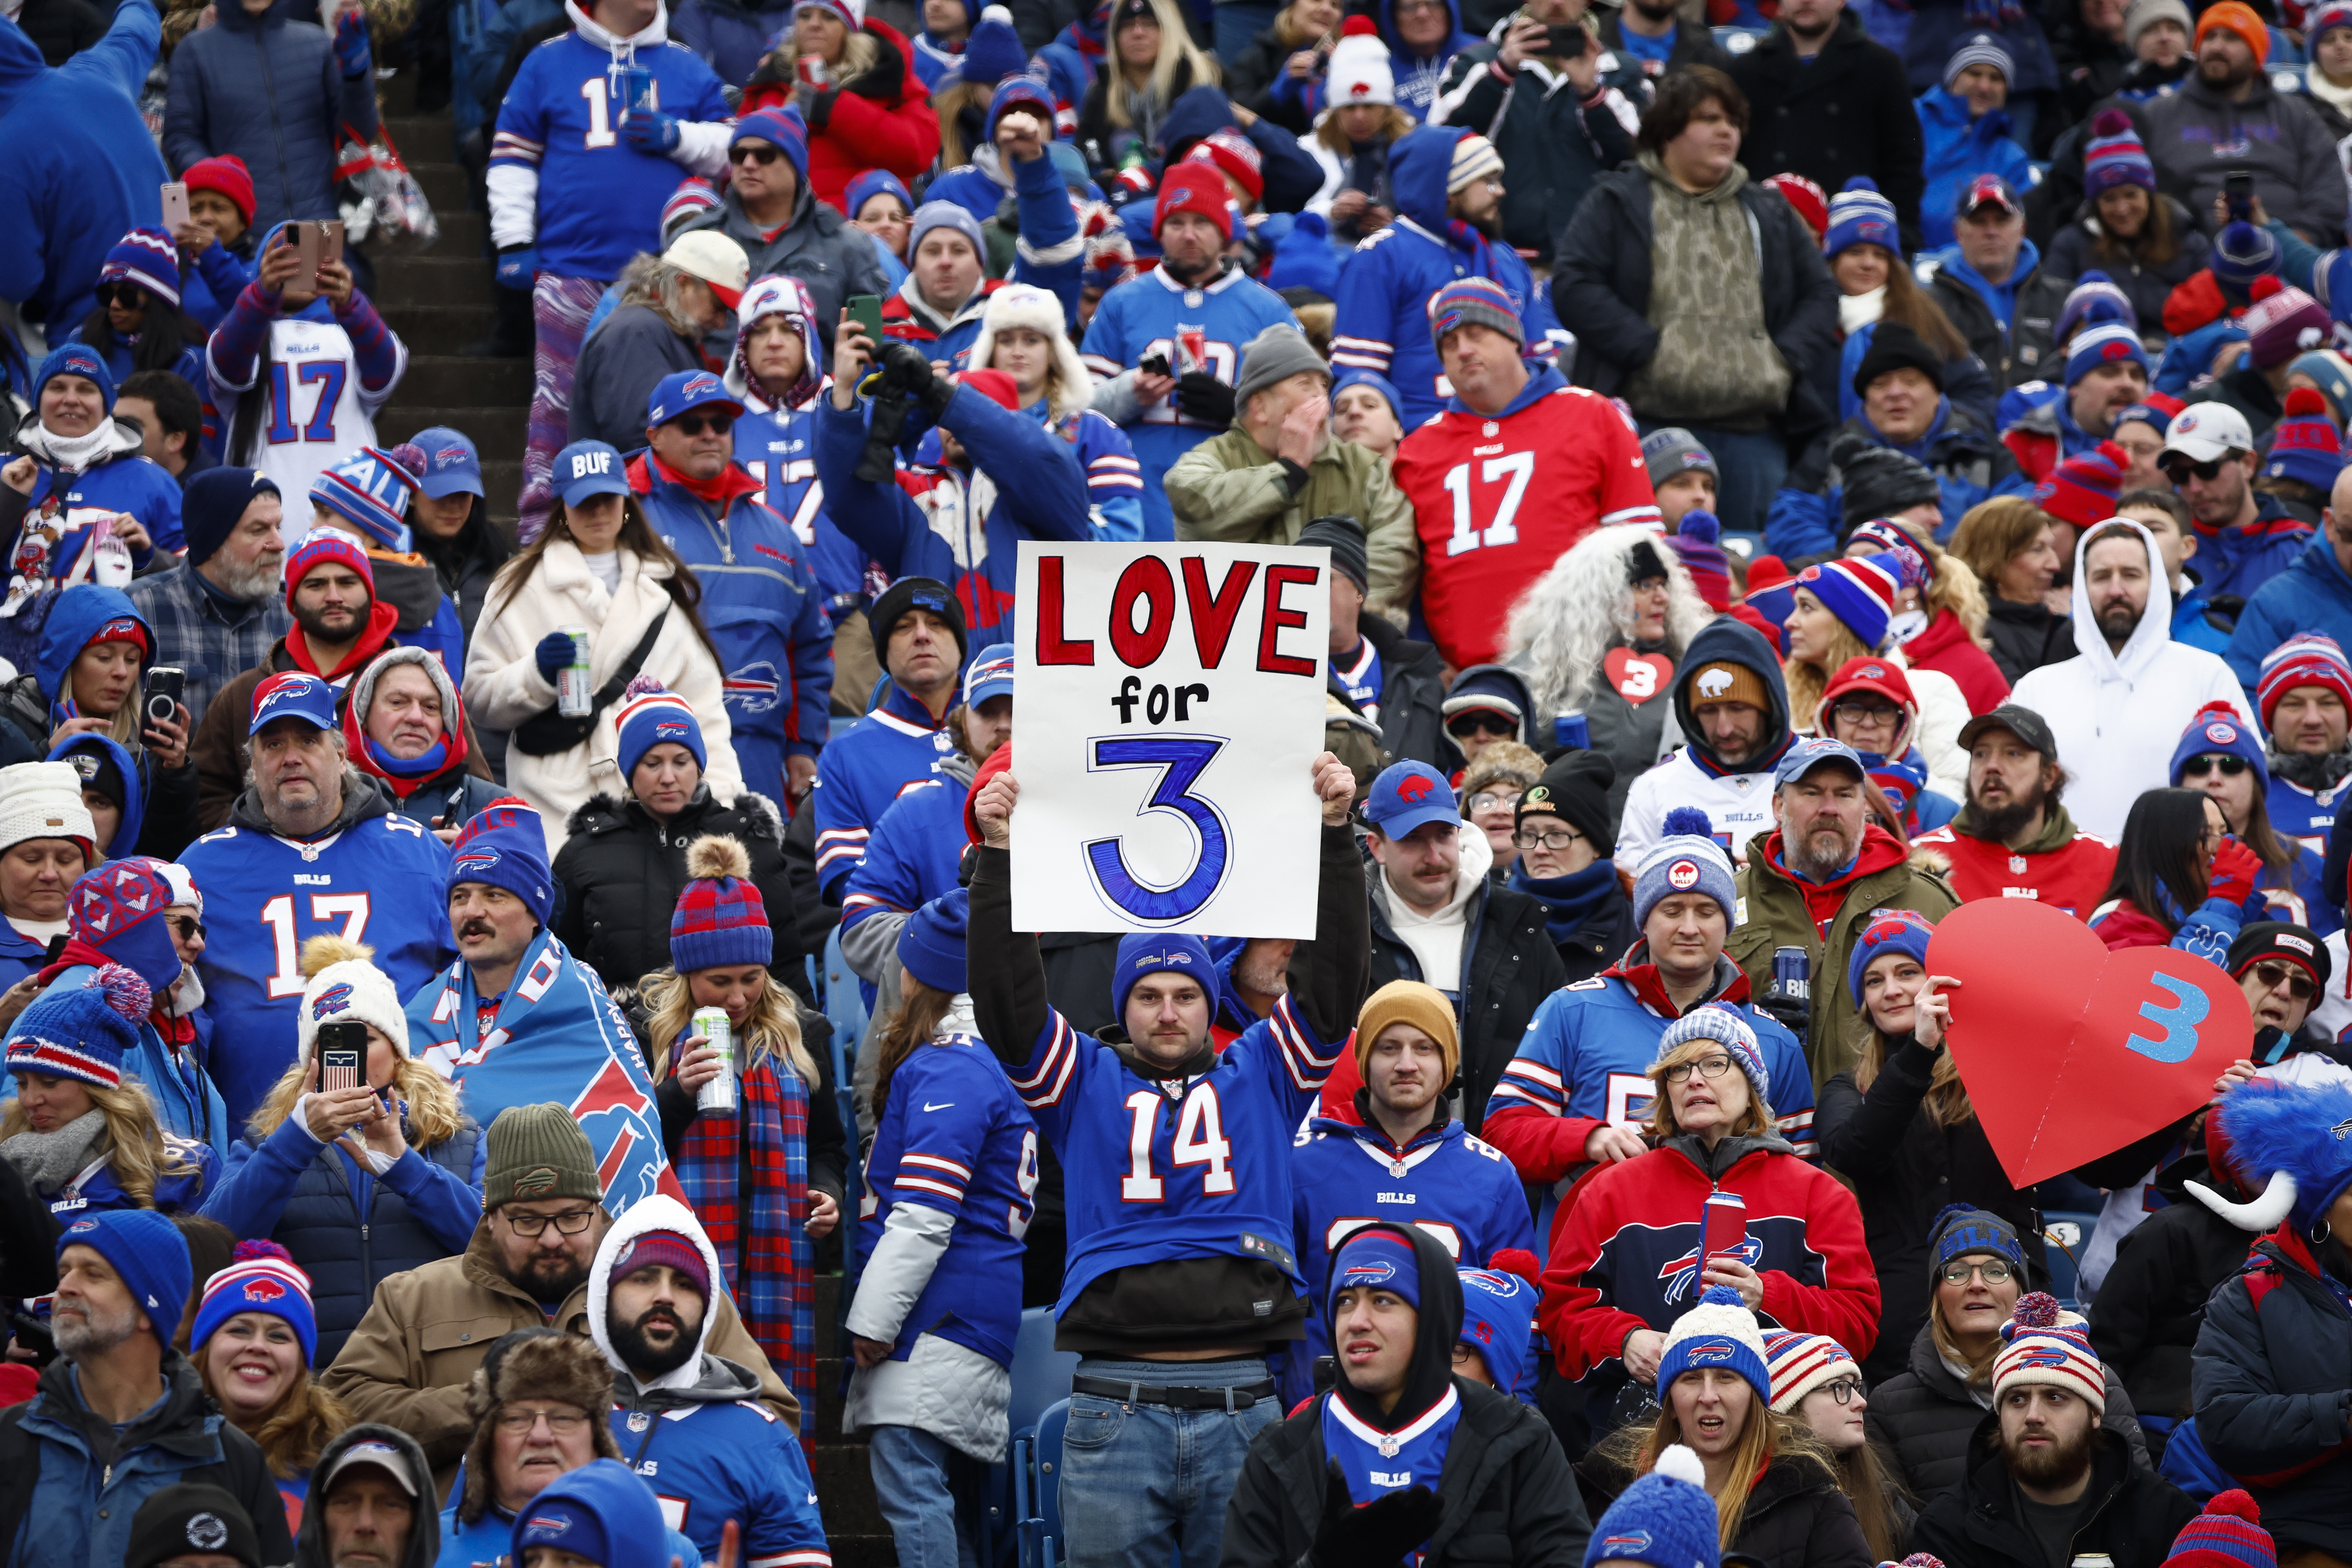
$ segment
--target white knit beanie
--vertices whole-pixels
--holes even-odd
[[[1336,42],[1327,61],[1326,100],[1332,110],[1357,104],[1391,106],[1395,104],[1394,79],[1390,51],[1376,32],[1347,34]]]
[[[79,774],[68,762],[39,761],[0,767],[0,852],[36,838],[63,838],[79,840],[94,858],[95,825],[84,802]]]
[[[319,1027],[327,1023],[357,1022],[372,1025],[388,1038],[400,1058],[410,1057],[408,1028],[397,990],[390,977],[370,961],[366,948],[357,948],[318,969],[306,984],[298,1014],[298,1060],[304,1065],[310,1063]],[[318,956],[317,946],[326,939],[314,938],[306,947],[306,955]]]

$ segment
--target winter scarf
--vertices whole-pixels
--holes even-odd
[[[79,437],[60,437],[49,431],[45,425],[36,424],[20,437],[27,452],[66,474],[77,474],[88,468],[96,458],[121,445],[116,426],[110,417],[100,421],[91,430]]]
[[[53,1194],[61,1190],[93,1162],[93,1147],[106,1132],[103,1112],[95,1108],[49,1133],[26,1130],[0,1143],[0,1157],[5,1157],[37,1194]]]
[[[1529,895],[1545,907],[1547,931],[1556,946],[1574,940],[1591,917],[1619,887],[1613,861],[1599,860],[1583,870],[1557,878],[1537,879],[1529,877],[1523,862],[1514,865],[1507,884],[1513,889]]]

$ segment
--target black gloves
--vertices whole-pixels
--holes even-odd
[[[955,389],[952,383],[936,374],[927,354],[916,344],[894,342],[883,351],[883,363],[886,383],[902,388],[909,398],[925,405],[936,418],[942,415]]]
[[[1354,1506],[1347,1480],[1336,1460],[1327,1460],[1327,1482],[1322,1520],[1307,1558],[1311,1568],[1392,1568],[1430,1538],[1444,1519],[1444,1504],[1427,1485],[1420,1485],[1387,1494],[1360,1508]]]
[[[1235,410],[1234,389],[1205,371],[1192,371],[1180,377],[1172,395],[1180,413],[1195,423],[1222,430],[1231,425]]]

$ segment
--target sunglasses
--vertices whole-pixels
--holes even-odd
[[[730,433],[735,416],[725,412],[694,413],[684,414],[670,422],[680,432],[689,437],[699,436],[707,430],[720,435]]]
[[[730,150],[730,162],[739,163],[748,161],[754,162],[762,166],[772,165],[784,155],[781,149],[770,144],[746,142]]]
[[[1481,731],[1493,736],[1512,737],[1518,733],[1518,725],[1505,716],[1484,710],[1476,710],[1460,715],[1447,722],[1447,731],[1453,735],[1465,737]]]
[[[125,283],[115,283],[101,286],[96,292],[100,304],[108,306],[120,305],[125,309],[139,308],[146,303],[147,296],[144,289],[135,285]]]
[[[2181,458],[2160,461],[2158,466],[2168,479],[2176,486],[2186,483],[2191,476],[2203,482],[2210,482],[2216,479],[2223,468],[2226,459],[2200,462]]]
[[[2294,1000],[2308,1003],[2316,999],[2318,986],[2307,972],[2290,963],[2275,960],[2267,960],[2253,963],[2252,971],[2258,983],[2272,991],[2283,991]]]
[[[2225,777],[2236,777],[2245,773],[2250,766],[2247,761],[2240,756],[2208,753],[2190,758],[2182,764],[2183,777],[2204,777],[2217,768]]]

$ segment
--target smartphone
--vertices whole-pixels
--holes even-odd
[[[1139,363],[1138,368],[1144,374],[1165,377],[1172,374],[1167,355],[1161,352],[1155,351],[1143,356]]]
[[[342,260],[344,242],[344,225],[341,219],[322,220],[320,225],[322,234],[323,264],[338,264]]]
[[[887,342],[882,327],[881,302],[878,297],[868,293],[850,296],[845,303],[853,321],[871,342],[877,355]]]
[[[163,226],[166,232],[176,235],[177,229],[192,221],[187,186],[184,182],[165,182],[160,187]]]
[[[2255,193],[2253,175],[2250,171],[2239,170],[2225,174],[2224,193],[2227,208],[2233,219],[2243,219],[2250,215]]]
[[[1546,52],[1549,57],[1570,59],[1581,58],[1587,48],[1590,37],[1582,26],[1575,25],[1549,26]]]
[[[366,1026],[362,1024],[339,1023],[321,1026],[319,1033],[317,1056],[320,1063],[318,1087],[321,1092],[330,1092],[359,1087],[361,1083],[361,1064],[363,1056]],[[356,1048],[344,1040],[330,1046],[330,1030],[338,1032],[355,1031],[360,1038]]]
[[[299,275],[305,279],[314,279],[323,260],[324,236],[322,225],[312,221],[301,221],[289,224],[297,246],[299,259]]]
[[[180,667],[150,666],[143,676],[142,710],[146,724],[152,726],[175,719],[184,690],[184,672]]]

